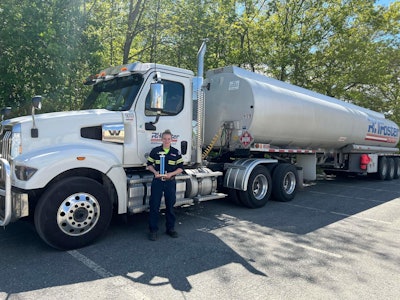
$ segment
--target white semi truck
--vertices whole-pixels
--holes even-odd
[[[208,71],[203,81],[203,60],[206,47],[204,42],[198,53],[198,73],[196,78],[192,71],[159,64],[138,62],[106,69],[87,79],[86,84],[93,86],[82,110],[40,114],[34,114],[41,106],[41,96],[33,97],[32,115],[2,121],[0,131],[0,225],[4,226],[21,218],[31,216],[40,237],[51,246],[60,249],[79,248],[91,243],[105,232],[114,214],[130,214],[147,211],[152,177],[145,167],[147,156],[152,148],[161,143],[161,134],[166,128],[173,132],[173,145],[182,152],[185,165],[185,173],[177,177],[177,205],[228,197],[233,201],[250,208],[263,207],[270,198],[281,201],[291,201],[304,180],[316,180],[317,168],[328,173],[371,174],[382,180],[391,180],[400,177],[400,165],[397,145],[399,141],[399,127],[379,113],[235,67],[226,67]],[[8,110],[2,109],[2,119]]]

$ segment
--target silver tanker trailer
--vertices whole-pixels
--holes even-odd
[[[278,200],[287,201],[292,199],[295,183],[298,179],[315,180],[317,167],[329,174],[357,174],[364,175],[371,174],[382,180],[390,180],[400,178],[400,162],[397,145],[399,141],[399,127],[382,114],[327,96],[233,66],[208,71],[206,75],[205,88],[205,108],[204,131],[205,143],[213,145],[206,150],[212,149],[219,153],[226,151],[234,162],[225,166],[227,173],[224,184],[230,188],[230,194],[240,199],[243,194],[244,185],[235,184],[236,178],[241,178],[239,168],[246,169],[246,158],[258,159],[265,158],[276,159],[279,163],[264,163],[272,177],[272,194]],[[245,205],[253,208],[254,204],[245,201]],[[297,170],[297,176],[293,175],[295,166]],[[233,194],[231,188],[236,189]]]
[[[384,115],[355,105],[326,96],[280,81],[236,67],[231,66],[215,70],[207,71],[206,76],[208,86],[205,90],[205,143],[210,142],[215,132],[224,122],[231,121],[240,128],[250,131],[255,141],[265,143],[284,148],[291,147],[310,149],[324,149],[324,151],[337,150],[349,144],[379,146],[383,152],[396,151],[395,147],[399,140],[399,127],[393,122],[386,119]]]

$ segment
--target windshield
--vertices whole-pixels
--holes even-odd
[[[94,85],[92,91],[87,98],[81,109],[105,109],[113,111],[123,111],[131,109],[134,100],[143,82],[143,77],[138,74],[131,74],[133,75],[122,77],[118,77],[111,80],[100,82]]]

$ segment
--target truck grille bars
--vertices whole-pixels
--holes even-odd
[[[5,131],[3,136],[1,137],[0,135],[0,148],[1,158],[8,160],[10,159],[11,146],[12,140],[12,132],[10,131]]]

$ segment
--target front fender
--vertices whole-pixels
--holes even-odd
[[[36,189],[45,187],[50,181],[58,175],[68,170],[80,168],[88,168],[97,170],[102,173],[107,174],[113,167],[121,167],[121,162],[114,154],[95,147],[84,145],[68,145],[62,146],[52,147],[28,153],[17,157],[13,162],[13,172],[16,166],[25,166],[37,169],[36,173],[28,180],[24,181],[17,179],[15,175],[13,176],[14,180],[13,185],[26,190]]]
[[[96,170],[107,175],[115,187],[118,197],[118,213],[125,213],[127,200],[126,175],[119,159],[114,153],[105,151],[96,147],[84,145],[69,145],[67,146],[46,148],[45,150],[31,152],[27,154],[18,156],[13,162],[13,171],[15,171],[15,166],[27,166],[37,169],[37,172],[27,181],[18,180],[14,173],[14,177],[13,185],[24,190],[31,190],[45,187],[50,181],[60,174],[71,169],[88,168]]]

